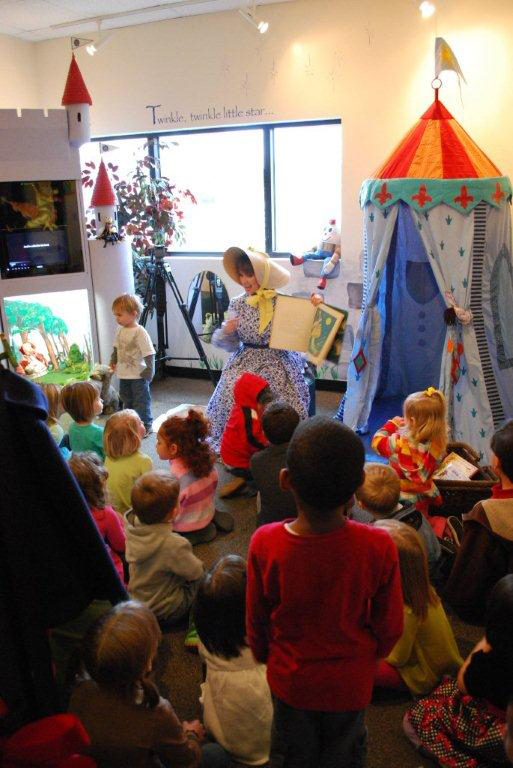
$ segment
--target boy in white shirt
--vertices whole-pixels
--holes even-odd
[[[116,372],[120,382],[119,392],[124,408],[132,408],[137,412],[145,427],[148,435],[152,429],[152,423],[150,383],[154,375],[155,363],[155,351],[149,335],[145,329],[137,323],[143,308],[137,296],[128,294],[124,294],[116,298],[112,305],[112,311],[117,322],[120,326],[114,341],[114,347],[110,362],[112,370]]]

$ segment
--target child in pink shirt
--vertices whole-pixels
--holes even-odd
[[[188,412],[187,417],[173,416],[165,420],[159,429],[156,445],[157,453],[160,459],[169,460],[171,473],[178,479],[180,485],[179,510],[173,521],[173,530],[185,536],[194,544],[211,541],[217,533],[214,517],[217,516],[215,508],[215,494],[218,482],[218,475],[214,465],[215,457],[207,441],[209,434],[209,424],[202,414],[191,408]]]
[[[122,557],[125,551],[125,535],[121,519],[111,506],[106,505],[106,485],[108,474],[98,455],[92,452],[73,453],[68,463],[71,470],[88,504],[99,531],[107,546],[121,581],[124,582],[124,574]]]

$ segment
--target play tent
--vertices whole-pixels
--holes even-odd
[[[381,426],[372,415],[379,411],[380,419],[397,414],[402,400],[411,392],[437,385],[447,396],[451,439],[468,442],[486,458],[492,433],[506,418],[513,416],[513,271],[511,249],[511,183],[483,153],[438,99],[437,90],[434,102],[376,173],[361,186],[360,202],[364,215],[365,260],[364,265],[364,303],[348,372],[347,391],[339,413],[349,427],[364,431]],[[446,324],[443,312],[452,305],[457,317],[455,325]]]

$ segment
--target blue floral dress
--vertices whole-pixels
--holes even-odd
[[[219,451],[220,440],[233,405],[233,392],[235,381],[244,372],[254,373],[266,379],[276,397],[287,402],[304,418],[308,415],[309,399],[308,386],[304,378],[304,360],[300,353],[268,348],[272,324],[267,327],[263,334],[259,334],[259,310],[246,303],[247,294],[243,294],[231,299],[228,312],[237,317],[239,322],[236,334],[226,335],[222,329],[215,332],[212,341],[215,346],[236,350],[227,363],[216,388],[207,406],[206,415],[211,424],[211,445],[214,450]],[[244,344],[261,345],[260,347],[246,346]]]

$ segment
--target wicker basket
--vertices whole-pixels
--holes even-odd
[[[433,479],[443,497],[443,503],[441,507],[431,508],[434,514],[445,516],[455,515],[461,518],[462,514],[469,512],[476,503],[491,496],[493,486],[499,482],[499,478],[497,478],[489,466],[479,466],[479,455],[469,445],[459,442],[453,442],[447,444],[447,453],[455,452],[480,469],[472,479],[467,481],[445,480]]]

